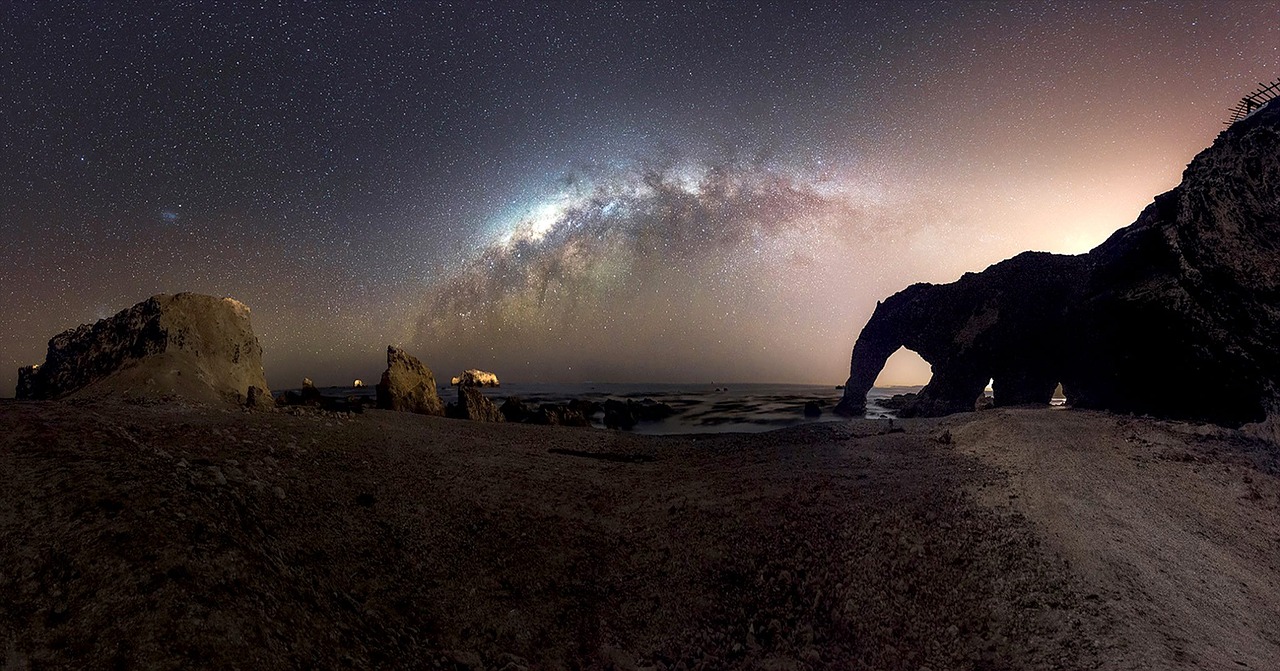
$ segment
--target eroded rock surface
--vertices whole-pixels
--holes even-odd
[[[496,375],[493,373],[476,369],[467,369],[462,374],[451,379],[451,384],[456,386],[499,387],[500,383]]]
[[[419,360],[398,347],[388,345],[387,356],[387,368],[376,388],[377,407],[383,409],[441,416],[445,415],[445,409],[436,389],[436,384],[432,371]]]
[[[233,299],[189,293],[156,295],[107,319],[65,331],[50,340],[45,363],[20,369],[16,397],[22,399],[100,398],[121,396],[174,397],[209,403],[242,403],[252,395],[270,397],[262,366],[262,349],[251,328],[249,307]]]
[[[505,417],[496,405],[481,393],[476,386],[459,386],[458,391],[458,404],[450,406],[451,414],[455,418],[486,422],[500,422],[505,421]]]
[[[992,379],[995,405],[1046,404],[1060,382],[1070,405],[1233,424],[1257,421],[1280,409],[1280,186],[1280,104],[1272,104],[1226,130],[1188,166],[1178,187],[1157,197],[1132,224],[1086,254],[1074,256],[1027,252],[946,285],[915,284],[881,302],[854,345],[849,379],[838,412],[859,415],[865,407],[865,397],[888,357],[901,346],[915,351],[933,366],[933,376],[910,411],[923,416],[973,410],[975,399]]]

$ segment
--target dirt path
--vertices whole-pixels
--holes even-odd
[[[1276,480],[1237,436],[1088,413],[1003,411],[901,423],[901,432],[876,422],[832,423],[748,436],[648,437],[609,431],[476,423],[383,412],[360,415],[245,413],[162,407],[0,403],[0,467],[9,479],[0,491],[0,652],[7,668],[148,668],[735,669],[940,669],[1239,668],[1276,667]]]
[[[1070,561],[1073,570],[1118,616],[1117,638],[1131,642],[1129,651],[1106,656],[1108,668],[1280,669],[1280,481],[1254,465],[1250,454],[1264,449],[1231,432],[1183,424],[1136,420],[1083,411],[1011,410],[978,415],[978,420],[948,419],[956,448],[1010,474],[1008,488],[989,488],[982,497],[990,506],[1007,506],[1026,515],[1052,548]]]

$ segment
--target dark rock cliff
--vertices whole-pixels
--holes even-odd
[[[909,412],[932,416],[971,409],[988,380],[993,380],[995,405],[1046,404],[1060,381],[1070,405],[1238,425],[1280,410],[1280,176],[1280,104],[1273,103],[1222,132],[1212,146],[1193,158],[1178,187],[1157,197],[1132,224],[1086,254],[1074,256],[1027,252],[945,285],[916,284],[880,303],[854,346],[849,379],[838,412],[857,415],[865,408],[865,397],[888,357],[901,346],[915,351],[933,366],[933,376]]]

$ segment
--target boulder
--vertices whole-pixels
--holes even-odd
[[[808,401],[804,404],[803,411],[804,416],[810,418],[819,418],[822,414],[821,405],[815,401]]]
[[[435,380],[432,371],[416,358],[396,346],[388,346],[387,355],[387,368],[376,388],[377,407],[382,409],[440,416],[445,415],[445,408],[436,390]]]
[[[270,392],[264,388],[254,387],[249,387],[246,396],[246,406],[252,408],[265,408],[270,407],[273,403]]]
[[[917,399],[917,394],[913,393],[906,393],[904,394],[896,394],[889,398],[882,399],[878,402],[880,406],[886,409],[896,410],[900,411],[914,406]]]
[[[322,394],[315,386],[313,382],[310,378],[304,378],[302,382],[302,386],[300,391],[301,403],[307,405],[314,405],[318,406],[322,404],[323,400]]]
[[[506,421],[518,423],[527,421],[531,414],[531,412],[527,405],[518,397],[509,397],[504,402],[499,409]]]
[[[988,381],[992,381],[994,406],[1047,405],[1059,382],[1070,406],[1234,425],[1258,421],[1280,410],[1280,204],[1280,103],[1272,101],[1249,117],[1230,126],[1189,164],[1178,187],[1155,198],[1133,223],[1087,253],[1075,256],[1027,252],[945,285],[915,284],[879,303],[854,345],[845,393],[837,411],[851,416],[864,412],[866,394],[889,356],[901,346],[915,351],[932,366],[933,376],[914,403],[917,415],[937,415],[971,410]]]
[[[451,379],[451,384],[455,386],[498,387],[500,386],[498,378],[494,373],[483,371],[476,369],[467,369],[462,374]]]
[[[450,406],[451,410],[450,416],[460,419],[485,422],[502,422],[505,418],[496,405],[482,394],[477,387],[469,386],[459,386],[458,403]]]
[[[270,397],[263,373],[261,347],[250,326],[250,309],[237,300],[190,293],[157,295],[98,322],[65,331],[50,340],[44,364],[19,369],[18,399],[40,399],[134,397],[177,398],[201,403],[243,404],[253,388],[255,399]]]

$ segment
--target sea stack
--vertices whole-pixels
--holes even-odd
[[[451,379],[451,384],[455,386],[494,387],[500,386],[497,376],[493,373],[475,369],[467,369],[462,374]]]
[[[505,417],[496,405],[482,394],[476,386],[459,386],[458,401],[457,406],[450,406],[455,418],[486,422],[505,422]]]
[[[439,416],[445,415],[445,407],[438,394],[433,372],[419,360],[398,347],[388,345],[387,354],[387,368],[376,388],[377,407],[383,409]]]
[[[1072,406],[1212,422],[1232,426],[1264,419],[1280,410],[1280,206],[1280,105],[1273,101],[1227,129],[1189,164],[1178,187],[1155,198],[1135,221],[1086,254],[1074,256],[1027,252],[946,285],[915,284],[880,303],[854,345],[849,378],[838,412],[861,414],[867,393],[888,357],[901,346],[915,351],[932,365],[933,377],[908,413],[935,415],[968,410],[991,379],[995,405],[1048,404],[1058,382]]]
[[[67,398],[141,397],[176,398],[205,403],[240,404],[251,398],[270,397],[262,368],[262,350],[250,324],[250,309],[237,300],[190,293],[157,295],[98,322],[65,331],[50,340],[44,363],[20,369],[16,397],[28,400],[47,400]]]

